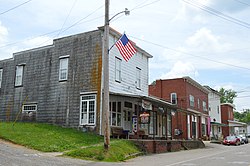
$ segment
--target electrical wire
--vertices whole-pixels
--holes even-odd
[[[145,1],[135,7],[131,9],[131,11],[143,8],[147,6],[151,5],[160,1],[162,0],[156,0],[147,4],[145,4],[148,0]],[[144,4],[146,5],[143,5]]]
[[[248,4],[248,3],[237,0],[233,0],[235,1],[242,4],[249,6],[250,6],[250,4]]]
[[[61,27],[58,33],[54,36],[51,38],[58,38],[58,37],[62,31],[63,28],[71,13],[71,12],[75,5],[77,1],[78,0],[75,0],[66,18],[64,21],[64,22]],[[52,39],[49,39],[37,45],[41,46],[45,44],[46,43]]]
[[[229,66],[241,69],[250,70],[250,68],[239,66],[232,64],[219,61],[218,61],[211,59],[205,57],[192,54],[182,51],[178,50],[165,46],[164,46],[160,44],[155,43],[141,39],[138,38],[133,36],[130,36],[130,37],[144,42],[147,43],[160,47],[165,49],[172,50],[172,51],[184,54],[191,56],[196,57],[207,60],[213,62]]]
[[[188,0],[190,1],[186,0],[181,0],[184,2],[195,7],[205,11],[211,14],[221,18],[228,21],[232,23],[234,23],[243,27],[250,29],[250,24],[246,22],[240,20],[227,15],[212,8],[202,4],[196,1]]]
[[[161,0],[156,0],[147,4],[144,4],[148,1],[150,0],[146,0],[144,1],[130,10],[131,11],[132,11],[143,8],[147,6],[151,5],[160,1]],[[112,20],[113,23],[115,21],[122,17],[124,16],[122,15],[120,16],[119,16]]]
[[[62,31],[63,32],[67,31],[69,29],[75,26],[90,16],[95,13],[99,10],[104,7],[104,4],[102,5],[91,13],[86,16],[83,18],[77,21],[67,28]]]
[[[0,14],[1,15],[2,15],[15,9],[25,4],[30,2],[31,1],[33,0],[29,0],[27,1],[26,1],[20,4],[5,11],[1,13]]]
[[[58,37],[60,34],[62,30],[70,15],[77,1],[78,0],[75,0],[66,18],[64,21],[63,25],[62,25],[60,30],[56,36],[54,37]]]
[[[25,41],[33,40],[33,39],[46,36],[56,33],[60,31],[60,29],[57,30],[49,32],[39,35],[33,37],[29,37],[23,40],[17,41],[12,43],[4,44],[6,45],[1,45],[0,48],[2,48],[14,45],[21,43]],[[104,17],[104,15],[98,17],[96,17],[92,19],[88,20],[85,21],[78,24],[77,25],[83,24],[84,23],[93,21]],[[65,29],[68,28],[67,26]]]

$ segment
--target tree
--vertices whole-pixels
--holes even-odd
[[[239,120],[240,122],[249,123],[250,121],[250,110],[248,109],[242,112],[236,112],[235,110],[234,114],[234,118]]]
[[[227,89],[229,90],[222,88],[219,90],[220,95],[221,93],[220,102],[223,103],[229,103],[233,104],[235,96],[236,98],[237,96],[237,92],[236,92],[231,89]]]

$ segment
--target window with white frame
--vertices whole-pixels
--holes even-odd
[[[171,93],[171,103],[175,105],[177,104],[177,94],[175,93]]]
[[[0,89],[2,84],[2,79],[3,69],[0,69]]]
[[[22,111],[25,112],[33,112],[37,111],[37,104],[25,104],[24,106],[23,104]]]
[[[122,60],[120,58],[116,57],[115,58],[115,81],[120,82],[121,82],[121,64]]]
[[[207,111],[207,105],[205,101],[203,101],[203,111]]]
[[[113,126],[121,126],[121,102],[110,102],[110,121],[111,119],[110,124]]]
[[[81,96],[80,111],[80,125],[95,125],[96,117],[96,95],[94,94],[88,94]]]
[[[23,65],[20,65],[16,66],[16,71],[15,82],[15,86],[22,86],[23,82],[23,72],[24,66]]]
[[[141,69],[137,67],[136,68],[136,87],[137,89],[141,89]]]
[[[191,108],[192,107],[194,107],[194,96],[190,95],[189,96],[189,100]]]
[[[68,74],[68,59],[70,58],[66,57],[64,58],[60,58],[59,74],[59,81],[63,81],[67,80]]]

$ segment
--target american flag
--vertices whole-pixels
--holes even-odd
[[[127,61],[136,53],[136,49],[135,48],[129,40],[125,34],[123,34],[121,38],[117,41],[115,45],[116,45],[120,53],[123,57],[125,61]]]

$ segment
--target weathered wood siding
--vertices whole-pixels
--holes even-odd
[[[80,93],[85,92],[97,92],[97,119],[100,117],[100,96],[102,64],[102,40],[100,31],[94,31],[71,36],[54,40],[54,45],[15,53],[13,59],[0,61],[0,68],[3,69],[2,86],[0,90],[0,119],[5,120],[14,120],[17,116],[23,103],[37,103],[36,121],[57,124],[64,126],[79,127],[80,100]],[[67,81],[59,82],[59,64],[60,56],[69,55],[68,77]],[[24,64],[23,81],[23,85],[20,87],[14,87],[15,73],[15,67],[20,64]],[[21,119],[21,112],[17,119]],[[99,120],[96,121],[98,126]]]

